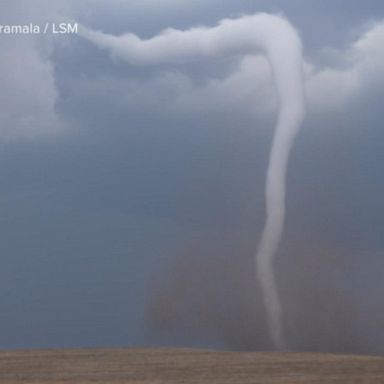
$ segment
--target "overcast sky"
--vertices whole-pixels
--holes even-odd
[[[270,348],[258,285],[253,281],[252,261],[264,221],[264,181],[278,103],[270,71],[263,56],[232,57],[177,65],[132,66],[76,35],[0,35],[2,58],[0,62],[0,234],[0,298],[0,348],[124,345],[176,345],[247,349]],[[284,14],[298,30],[303,41],[307,116],[290,158],[288,177],[286,232],[278,254],[277,273],[285,307],[287,336],[293,349],[384,354],[383,311],[384,229],[384,178],[382,170],[384,161],[383,99],[384,93],[384,3],[380,0],[224,0],[55,0],[7,0],[0,3],[0,25],[72,21],[111,34],[135,33],[146,39],[167,28],[186,29],[197,26],[212,26],[222,19],[260,12]]]

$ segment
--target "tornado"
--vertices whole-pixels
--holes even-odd
[[[283,310],[274,273],[274,261],[284,230],[285,212],[286,177],[289,154],[304,117],[304,101],[301,40],[294,27],[283,16],[262,13],[247,15],[234,19],[225,19],[212,27],[198,27],[185,30],[168,29],[149,39],[143,39],[132,33],[116,36],[93,30],[84,27],[80,28],[80,34],[100,48],[108,51],[114,57],[136,66],[147,65],[184,63],[197,60],[237,55],[264,54],[270,65],[279,101],[278,113],[266,177],[265,197],[266,211],[266,221],[255,257],[256,276],[261,288],[265,308],[269,334],[275,348],[281,350],[288,349],[283,324]]]

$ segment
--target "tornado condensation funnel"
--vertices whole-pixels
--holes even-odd
[[[279,98],[279,108],[273,142],[268,166],[265,191],[266,203],[266,222],[255,259],[257,277],[262,290],[271,340],[277,349],[288,349],[283,327],[283,311],[274,273],[274,259],[282,236],[285,216],[285,198],[287,165],[290,151],[304,115],[304,100],[302,66],[302,49],[300,39],[296,31],[284,17],[263,13],[252,15],[247,15],[240,18],[223,20],[216,26],[209,28],[200,27],[182,31],[173,29],[168,29],[150,39],[144,40],[131,33],[115,36],[84,28],[80,28],[80,34],[101,48],[106,49],[114,56],[134,65],[153,65],[161,63],[184,63],[192,60],[233,55],[242,55],[262,52],[266,55],[271,67]]]

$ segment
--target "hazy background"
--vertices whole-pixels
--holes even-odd
[[[264,179],[275,119],[276,99],[268,67],[262,58],[236,58],[174,66],[136,68],[114,59],[78,36],[22,36],[0,35],[0,239],[0,348],[169,345],[235,349],[271,349],[258,285],[254,280],[253,258],[264,221]],[[41,0],[7,0],[0,3],[0,24],[44,23],[71,19],[112,34],[133,32],[147,38],[168,27],[183,29],[200,25],[213,25],[222,18],[264,11],[285,14],[299,30],[304,44],[308,114],[289,164],[286,231],[276,266],[285,312],[285,327],[291,347],[300,350],[384,354],[384,281],[382,277],[384,269],[384,178],[382,170],[384,161],[383,99],[384,93],[384,5],[383,1],[331,0],[222,1],[208,0],[111,0],[55,1]]]

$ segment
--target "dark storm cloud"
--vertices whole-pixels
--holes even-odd
[[[264,311],[253,279],[251,262],[264,220],[263,189],[276,105],[268,67],[262,58],[235,59],[170,67],[134,68],[122,63],[78,37],[55,39],[46,44],[39,38],[19,40],[16,46],[0,37],[0,44],[11,53],[0,67],[0,79],[3,85],[2,131],[12,131],[17,119],[31,114],[45,133],[57,120],[65,126],[65,134],[48,141],[34,139],[3,145],[0,164],[2,221],[2,259],[0,287],[4,295],[0,322],[4,332],[0,341],[2,347],[59,346],[70,345],[188,344],[227,347],[237,349],[266,348],[270,345],[265,335]],[[195,1],[118,1],[99,1],[74,2],[11,2],[19,6],[14,17],[4,3],[1,7],[1,21],[42,20],[67,16],[110,33],[134,32],[150,38],[166,27],[185,28],[198,25],[213,25],[222,17],[262,11],[283,12],[300,29],[305,45],[309,116],[293,153],[288,179],[287,232],[279,254],[278,275],[287,313],[286,321],[289,340],[296,349],[383,353],[381,295],[383,209],[381,202],[384,190],[382,173],[384,132],[382,128],[383,64],[382,1]],[[15,66],[25,62],[33,64],[17,72]],[[17,90],[17,97],[6,97],[11,87]],[[152,316],[144,322],[145,311]]]

